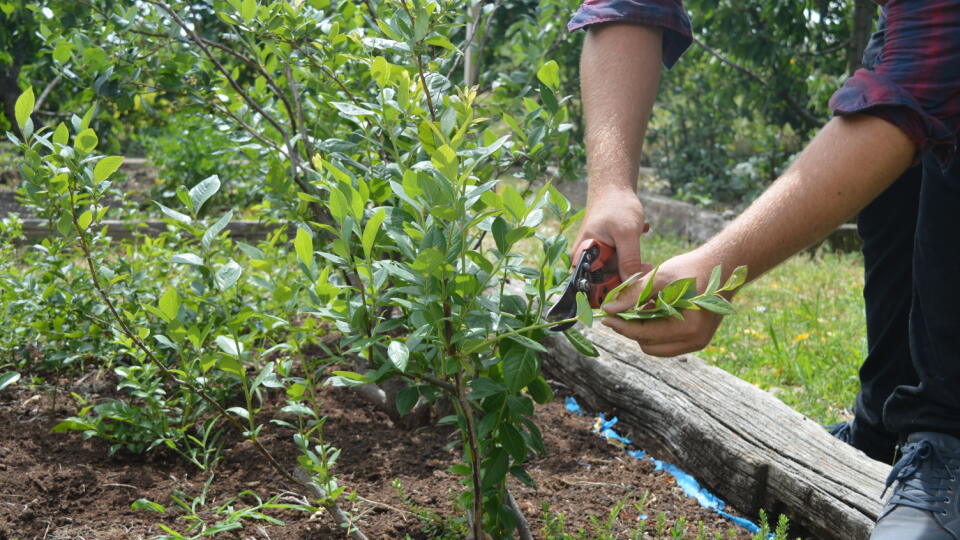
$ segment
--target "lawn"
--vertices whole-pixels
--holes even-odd
[[[866,351],[862,290],[863,282],[862,257],[858,254],[821,252],[800,254],[743,288],[734,301],[739,311],[725,320],[710,346],[698,354],[708,361],[772,393],[792,407],[822,424],[849,418],[849,410],[858,387],[857,371]],[[650,236],[643,241],[644,258],[651,263],[660,262],[693,246],[677,237]]]

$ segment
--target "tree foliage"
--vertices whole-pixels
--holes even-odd
[[[828,99],[847,74],[850,49],[862,50],[866,35],[852,36],[854,1],[750,2],[688,0],[685,4],[692,17],[696,41],[673,69],[665,73],[652,127],[648,154],[659,175],[669,180],[673,191],[683,197],[702,202],[738,203],[757,194],[785,167],[809,136],[829,118]],[[871,18],[876,9],[859,15]]]

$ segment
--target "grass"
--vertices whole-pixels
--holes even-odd
[[[849,418],[849,407],[853,402],[858,386],[857,372],[866,352],[864,312],[862,293],[863,280],[862,257],[858,254],[822,253],[800,254],[743,288],[733,302],[739,311],[724,321],[710,346],[698,354],[705,360],[765,390],[770,391],[787,404],[818,422],[829,423]],[[651,235],[642,244],[645,261],[656,263],[690,249],[692,245],[677,238]]]

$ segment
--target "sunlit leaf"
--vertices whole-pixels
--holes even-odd
[[[120,156],[107,156],[98,161],[94,169],[93,178],[94,182],[100,182],[108,178],[112,174],[117,171],[124,161],[124,157]]]
[[[199,183],[189,190],[189,196],[192,203],[192,210],[194,213],[198,212],[205,202],[220,189],[221,185],[218,175],[212,175]]]
[[[35,105],[35,97],[32,87],[29,88],[20,95],[16,101],[15,106],[15,118],[18,125],[21,129],[24,128],[32,113]]]

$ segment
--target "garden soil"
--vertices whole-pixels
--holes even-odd
[[[174,455],[157,451],[145,457],[124,454],[108,455],[109,444],[97,439],[84,440],[79,433],[53,434],[50,428],[77,410],[71,390],[95,401],[113,393],[114,382],[87,376],[83,386],[46,390],[12,387],[0,394],[0,540],[26,539],[145,539],[165,534],[159,524],[184,533],[190,524],[171,498],[177,494],[186,501],[198,500],[211,473],[199,471]],[[560,530],[558,515],[562,515],[564,531],[594,539],[609,530],[609,538],[630,538],[639,530],[657,538],[657,514],[664,513],[659,529],[669,531],[678,520],[687,522],[685,538],[705,537],[750,538],[749,534],[688,499],[665,472],[654,471],[649,460],[637,461],[591,432],[596,419],[570,414],[559,399],[537,409],[537,422],[543,432],[549,455],[532,459],[527,467],[538,488],[515,485],[512,489],[537,538],[547,538],[546,530]],[[356,523],[370,539],[434,538],[442,523],[448,528],[462,514],[451,502],[462,489],[454,475],[444,470],[458,462],[456,435],[447,428],[432,426],[409,431],[394,428],[384,414],[374,410],[346,389],[324,388],[327,441],[343,450],[335,469],[341,483],[357,496],[345,495],[341,505],[356,517]],[[210,527],[225,517],[217,508],[240,509],[278,495],[280,502],[297,503],[296,486],[286,486],[249,443],[229,434],[223,436],[222,461],[216,466],[203,503],[195,511]],[[245,520],[243,529],[216,535],[220,538],[271,540],[343,538],[330,516],[285,509],[266,512],[286,525],[280,526],[263,521]],[[285,465],[295,466],[297,456],[288,431],[271,424],[264,428],[263,442]],[[144,498],[165,506],[166,513],[131,509],[131,502]],[[607,525],[612,507],[623,501],[621,512]],[[636,506],[648,491],[645,504],[639,512]],[[455,531],[444,538],[461,537]]]

